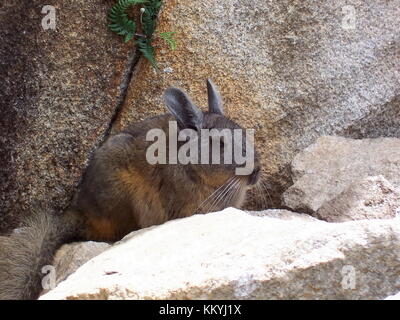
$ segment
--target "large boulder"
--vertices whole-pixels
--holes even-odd
[[[353,182],[343,191],[335,197],[328,201],[324,202],[317,212],[316,216],[321,219],[331,222],[342,222],[351,220],[372,219],[387,219],[394,218],[400,209],[400,190],[395,189],[393,185],[382,176],[370,177],[357,180]]]
[[[119,37],[108,30],[107,13],[113,2],[100,0],[74,0],[68,1],[54,0],[49,3],[39,0],[1,1],[0,8],[0,163],[0,233],[18,225],[18,220],[38,207],[60,210],[68,205],[91,152],[104,138],[117,107],[121,101],[132,66],[135,51],[132,45],[124,45]],[[41,12],[47,3],[55,7],[56,29],[42,29],[42,20],[47,15]]]
[[[296,155],[292,163],[292,176],[294,183],[283,195],[283,204],[296,211],[306,212],[329,220],[329,216],[339,218],[335,212],[344,217],[353,208],[360,218],[364,215],[360,213],[360,205],[370,211],[372,215],[386,214],[384,212],[392,211],[389,215],[394,216],[397,208],[400,207],[399,191],[400,185],[400,139],[394,138],[360,139],[348,139],[340,137],[328,136],[319,138],[317,142]],[[380,207],[371,208],[371,203],[379,201]],[[379,181],[367,177],[382,176]],[[370,205],[365,205],[370,199]],[[354,213],[349,215],[356,218]]]
[[[106,251],[86,263],[53,290],[41,297],[41,299],[382,299],[399,291],[400,285],[398,281],[400,264],[400,219],[354,221],[341,223],[329,223],[301,214],[280,210],[247,213],[236,209],[229,208],[221,212],[193,216],[134,232]]]
[[[131,121],[140,120],[165,111],[161,96],[166,86],[175,85],[187,90],[200,105],[206,105],[205,79],[211,77],[220,88],[225,101],[227,114],[245,127],[257,129],[256,137],[264,168],[265,181],[269,184],[272,205],[280,205],[280,196],[291,184],[289,165],[295,154],[309,145],[322,135],[338,134],[356,138],[385,136],[400,137],[400,101],[398,93],[400,88],[400,52],[397,34],[400,27],[400,1],[368,0],[354,3],[344,0],[324,2],[292,0],[275,1],[233,0],[207,0],[199,1],[175,0],[166,2],[160,17],[159,31],[177,31],[178,50],[170,51],[160,44],[156,52],[160,70],[156,73],[146,61],[140,62],[129,87],[128,94],[114,127],[116,131]]]

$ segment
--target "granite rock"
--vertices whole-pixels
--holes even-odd
[[[40,297],[44,299],[382,299],[399,291],[400,243],[400,224],[398,219],[378,220],[363,220],[338,223],[328,223],[305,215],[283,210],[272,210],[248,213],[229,207],[223,211],[171,221],[162,225],[133,232],[109,249],[86,263],[53,290]]]
[[[291,170],[294,183],[283,195],[283,204],[293,210],[316,214],[325,203],[330,201],[349,188],[352,183],[370,176],[382,176],[397,189],[400,187],[400,139],[394,138],[359,139],[348,139],[341,137],[325,136],[318,139],[316,143],[311,145],[298,154],[293,160]],[[360,195],[358,200],[362,201],[364,196]]]
[[[77,0],[66,1],[54,0],[45,2],[37,0],[6,0],[0,4],[0,149],[0,234],[16,227],[21,219],[37,208],[48,207],[55,211],[60,211],[68,205],[81,176],[91,152],[104,138],[116,109],[121,102],[122,92],[134,60],[135,50],[131,44],[124,45],[120,38],[108,30],[107,13],[113,2],[100,0],[89,1]],[[41,10],[46,4],[55,8],[55,29],[44,29],[41,24],[49,12]]]

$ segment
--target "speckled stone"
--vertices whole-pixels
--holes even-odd
[[[400,192],[388,181],[381,175],[380,176],[368,177],[354,181],[348,188],[343,191],[337,196],[329,201],[325,202],[317,212],[317,218],[331,222],[341,222],[353,220],[370,219],[391,219],[396,217],[396,212],[400,211]]]
[[[57,250],[56,254],[53,259],[53,265],[55,269],[56,275],[56,284],[57,284],[65,280],[68,276],[72,274],[81,266],[85,263],[106,250],[110,247],[110,244],[102,242],[97,242],[89,241],[87,242],[81,242],[66,244]]]
[[[0,164],[0,232],[8,230],[16,225],[19,218],[30,212],[34,206],[50,207],[57,211],[65,207],[71,198],[91,151],[101,142],[120,99],[120,86],[127,74],[130,61],[134,54],[132,44],[124,45],[120,38],[107,29],[107,12],[114,1],[96,0],[92,1],[76,0],[63,1],[59,0],[46,1],[32,0],[8,0],[0,2]],[[56,9],[56,30],[44,30],[40,24],[45,15],[40,12],[45,4],[53,5]]]
[[[157,55],[160,71],[155,71],[143,60],[135,73],[123,108],[114,129],[119,129],[131,121],[136,121],[165,111],[161,98],[164,89],[172,84],[186,89],[199,105],[206,106],[205,78],[211,77],[220,88],[225,101],[227,114],[244,126],[258,130],[256,136],[264,167],[265,180],[269,185],[273,205],[280,205],[280,194],[291,184],[289,164],[296,153],[315,141],[319,136],[337,134],[356,138],[384,136],[400,137],[400,44],[398,38],[400,27],[400,1],[372,0],[360,1],[328,1],[318,2],[294,0],[275,1],[231,0],[222,1],[216,0],[191,1],[185,0],[167,0],[160,17],[159,31],[177,31],[178,47],[175,51],[169,51],[162,42],[158,43]],[[355,29],[347,29],[343,7],[352,5],[355,11]]]
[[[132,233],[106,251],[87,262],[54,289],[40,298],[45,300],[64,299],[208,299],[216,300],[264,299],[382,299],[399,291],[400,243],[400,225],[398,219],[376,220],[363,220],[340,223],[330,223],[315,219],[309,216],[283,210],[270,210],[248,213],[232,208],[228,208],[220,212],[194,216],[169,222],[162,225],[140,230]]]
[[[392,211],[391,216],[395,216],[393,211],[399,206],[398,191],[394,190],[400,187],[400,138],[353,139],[331,136],[325,136],[319,138],[316,142],[296,155],[291,165],[292,176],[294,184],[283,193],[283,202],[286,207],[299,212],[306,212],[329,221],[329,213],[334,218],[340,219],[346,217],[346,203],[351,205],[354,211],[353,218],[360,217],[365,213],[365,209],[382,211],[375,216],[384,215],[383,211]],[[392,185],[390,188],[380,187],[378,181],[376,185],[373,181],[365,182],[366,178],[381,175]],[[379,199],[388,202],[381,207],[375,207],[371,204],[365,206],[355,203],[369,200],[373,202]],[[336,216],[332,209],[338,211]]]

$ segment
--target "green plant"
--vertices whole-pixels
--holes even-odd
[[[154,48],[152,43],[155,37],[156,20],[162,4],[162,0],[119,0],[110,10],[108,18],[111,23],[109,27],[112,31],[124,37],[124,41],[127,42],[133,39],[138,47],[138,50],[142,53],[145,58],[149,60],[154,67],[157,68],[154,52]],[[142,34],[137,33],[137,27],[138,23],[133,20],[131,20],[126,12],[130,7],[135,5],[140,5],[141,9],[140,26]],[[164,32],[157,35],[167,43],[173,51],[176,47],[175,32]]]
[[[160,38],[162,38],[169,46],[171,50],[175,50],[177,46],[176,42],[175,37],[176,32],[162,32],[164,33],[159,33]]]

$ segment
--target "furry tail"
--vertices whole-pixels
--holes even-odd
[[[16,229],[9,237],[0,237],[0,299],[36,299],[42,290],[42,278],[46,275],[42,273],[43,266],[52,264],[52,259],[55,252],[62,244],[80,239],[81,237],[82,222],[76,212],[67,210],[63,215],[35,214],[28,219],[21,228]]]

